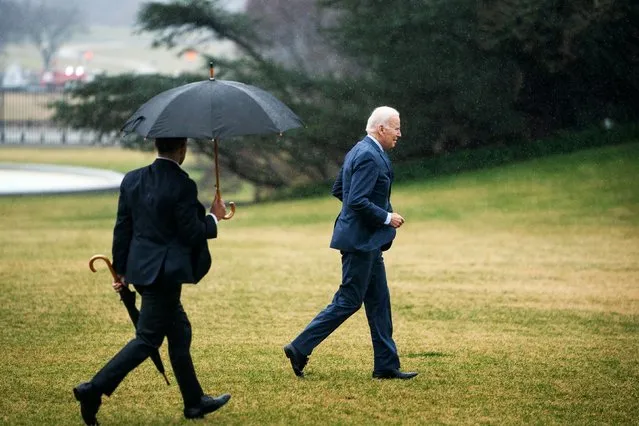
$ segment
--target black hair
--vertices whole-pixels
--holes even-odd
[[[187,138],[183,137],[168,137],[164,138],[155,138],[155,145],[157,149],[159,154],[167,154],[175,152],[182,148],[187,142]]]

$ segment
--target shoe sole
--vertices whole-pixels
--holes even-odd
[[[287,347],[284,347],[284,352],[287,358],[290,360],[292,369],[293,369],[294,373],[297,377],[304,377],[304,373],[300,370],[295,367],[293,361],[294,355],[291,349]]]
[[[199,419],[203,418],[208,414],[210,414],[218,410],[228,403],[230,401],[231,397],[229,396],[223,403],[214,409],[205,413],[199,413],[196,415],[192,415],[194,416],[184,414],[185,419]]]
[[[409,380],[414,378],[418,375],[415,375],[408,377],[385,376],[379,376],[373,375],[372,377],[373,379],[384,380]]]

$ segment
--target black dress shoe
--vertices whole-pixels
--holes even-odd
[[[308,357],[302,354],[290,344],[288,344],[283,348],[286,356],[290,361],[295,375],[299,377],[303,377],[304,375],[303,370],[306,365],[308,361]]]
[[[372,375],[373,378],[382,379],[404,379],[402,380],[412,379],[419,374],[416,372],[402,372],[398,369],[394,369],[392,370],[378,371],[374,371]]]
[[[220,396],[215,398],[208,395],[203,395],[200,400],[199,404],[197,406],[184,409],[184,416],[188,419],[202,418],[204,415],[208,414],[217,410],[223,406],[230,400],[231,396],[230,394],[224,394]]]
[[[73,390],[74,395],[76,400],[80,401],[81,414],[86,425],[97,425],[99,424],[97,420],[96,415],[101,404],[101,395],[89,381],[76,386]]]

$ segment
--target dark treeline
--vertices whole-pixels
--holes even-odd
[[[138,14],[139,30],[154,34],[156,46],[180,46],[197,49],[197,38],[233,40],[241,54],[235,59],[207,57],[215,63],[220,78],[242,81],[269,90],[296,111],[308,125],[305,129],[292,131],[278,139],[253,137],[220,144],[223,167],[267,190],[304,183],[332,179],[346,151],[363,134],[367,115],[378,105],[392,105],[401,112],[404,137],[393,158],[399,163],[463,150],[517,144],[551,135],[560,130],[586,128],[607,121],[616,123],[636,121],[639,114],[639,6],[634,0],[402,0],[391,2],[375,0],[324,0],[270,1],[248,0],[245,13],[228,13],[217,1],[183,0],[167,3],[145,3]],[[74,91],[75,100],[57,106],[57,119],[72,126],[97,129],[106,133],[115,131],[138,106],[159,91],[207,76],[203,68],[203,75],[174,78],[127,75],[101,78]],[[210,142],[196,141],[201,150],[212,156]],[[124,139],[131,145],[141,141]]]

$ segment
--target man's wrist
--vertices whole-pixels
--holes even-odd
[[[384,225],[389,225],[391,221],[392,215],[392,213],[387,213],[387,217],[384,223]]]
[[[218,219],[214,213],[210,212],[209,211],[208,215],[212,216],[214,220],[216,225],[218,224]]]

